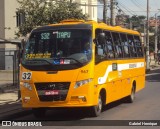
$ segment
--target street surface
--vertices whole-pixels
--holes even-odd
[[[78,126],[74,128],[78,129],[82,127],[80,126],[83,126],[83,121],[78,121],[81,120],[90,120],[92,121],[88,121],[89,125],[93,125],[93,122],[98,122],[93,120],[160,120],[160,69],[155,69],[150,72],[150,73],[146,75],[146,88],[136,94],[136,98],[133,104],[126,103],[122,100],[107,105],[102,113],[99,117],[91,117],[88,112],[87,109],[62,109],[58,110],[58,109],[49,110],[44,118],[40,118],[38,119],[33,116],[30,110],[22,109],[21,106],[20,102],[14,103],[9,104],[9,103],[5,104],[1,103],[0,108],[0,120],[25,120],[46,121],[45,124],[48,125],[59,125],[55,128],[59,129],[63,127],[58,126],[61,125],[66,127],[64,128],[72,128],[69,126]],[[127,127],[119,126],[121,127],[99,126],[94,126],[91,128],[123,128],[121,129],[134,128],[125,126]],[[139,129],[148,128],[144,126],[139,126],[137,128]],[[89,129],[92,127],[88,126],[83,127]],[[45,127],[45,129],[51,128],[51,126],[49,127]],[[12,108],[12,110],[8,111],[9,108]],[[153,127],[156,128],[160,128],[158,127]],[[152,127],[147,127],[150,128]]]

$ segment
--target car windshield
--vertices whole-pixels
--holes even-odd
[[[55,65],[68,64],[82,64],[87,62],[91,60],[92,51],[91,50],[91,30],[87,29],[61,29],[59,30],[53,30],[34,32],[32,33],[26,45],[26,47],[24,51],[23,62],[25,65],[29,60],[30,64],[34,64],[36,63],[31,63],[32,61],[35,62],[40,65],[41,64]]]

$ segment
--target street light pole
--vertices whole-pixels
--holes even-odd
[[[116,4],[115,0],[111,0],[111,25],[114,26],[115,26],[115,4]]]
[[[157,34],[158,30],[157,19],[157,14],[159,13],[158,11],[155,15],[155,54],[157,54],[157,40],[158,42],[157,37],[158,37]]]
[[[144,20],[143,24],[144,30],[144,45],[146,48],[146,22]]]
[[[149,58],[149,0],[147,0],[147,27],[146,40],[146,70],[149,71],[150,70],[149,67],[149,61],[150,63]]]

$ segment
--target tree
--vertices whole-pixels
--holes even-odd
[[[141,16],[133,15],[132,17],[128,17],[128,19],[126,21],[127,24],[132,24],[132,28],[130,29],[135,29],[135,28],[140,32],[144,32],[144,27],[146,19],[146,16],[140,15]]]
[[[82,13],[82,11],[79,7],[79,5],[78,3],[74,3],[66,0],[54,0],[56,1],[50,0],[50,2],[46,2],[46,0],[17,0],[20,5],[20,6],[17,10],[18,13],[21,14],[25,14],[25,22],[18,27],[19,30],[16,33],[17,36],[25,36],[29,33],[30,33],[33,28],[37,28],[36,27],[59,22],[65,19],[81,19],[86,20],[88,17],[88,15]]]
[[[107,23],[107,6],[108,0],[97,0],[101,3],[103,3],[103,22],[106,23]]]

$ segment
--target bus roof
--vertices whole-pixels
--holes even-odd
[[[139,35],[141,34],[137,31],[136,31],[129,29],[123,28],[119,26],[111,26],[104,23],[99,23],[95,21],[91,20],[86,20],[88,21],[74,19],[70,19],[68,20],[64,20],[59,23],[47,25],[47,26],[40,27],[35,30],[39,29],[37,30],[45,29],[49,29],[49,28],[51,29],[53,27],[60,28],[58,27],[62,28],[62,26],[66,28],[72,27],[72,25],[76,27],[77,29],[77,27],[80,28],[82,27],[83,29],[84,27],[91,28],[87,26],[94,26],[96,28],[104,29],[106,30],[118,32],[128,33],[131,34]]]

